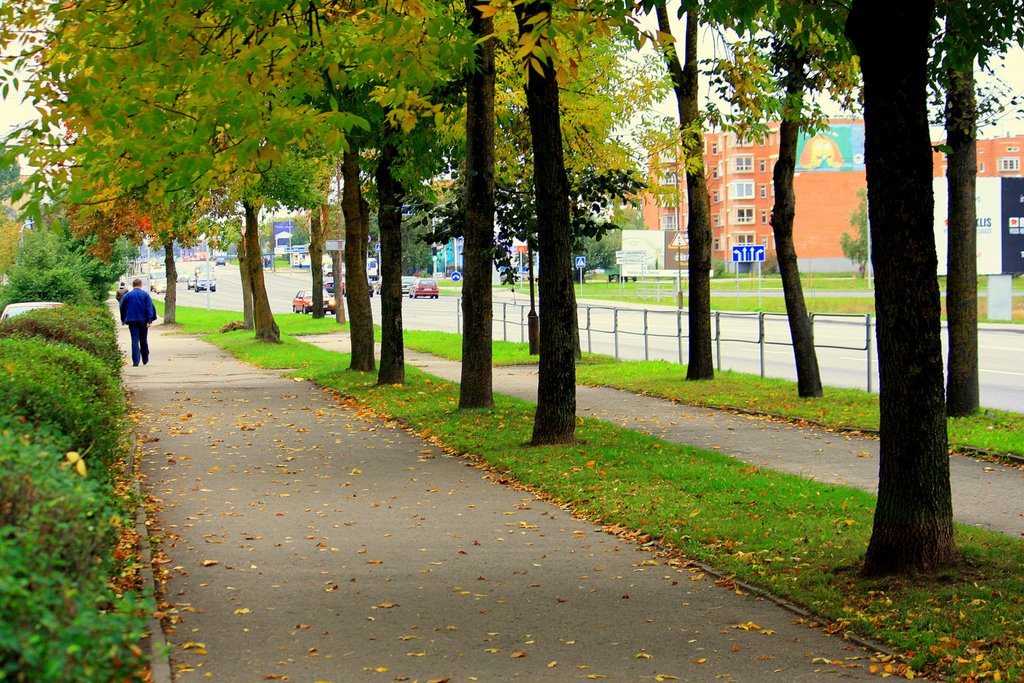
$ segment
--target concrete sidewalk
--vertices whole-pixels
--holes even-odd
[[[794,681],[827,678],[870,679],[868,652],[802,623],[794,613],[770,601],[738,593],[732,585],[607,532],[525,492],[495,483],[492,475],[393,426],[363,416],[317,386],[244,365],[212,345],[153,326],[151,364],[124,372],[140,422],[142,488],[161,505],[151,525],[167,556],[170,672],[176,681],[462,681],[683,680]],[[127,330],[122,327],[121,344],[128,349]]]

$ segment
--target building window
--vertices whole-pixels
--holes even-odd
[[[1020,169],[1020,160],[1016,157],[1009,157],[1005,158],[999,158],[997,167],[999,172],[1018,172]]]
[[[736,217],[735,224],[754,224],[754,207],[743,207],[736,209]]]
[[[979,168],[978,172],[980,173],[984,173],[985,171],[985,166],[984,162],[980,162],[979,164]]]
[[[718,165],[717,165],[713,167],[711,171],[711,175],[712,179],[718,179],[720,174],[719,167]]]
[[[755,235],[752,233],[737,233],[733,235],[734,239],[734,243],[738,246],[747,245],[753,245],[755,242]]]
[[[721,251],[721,243],[720,238],[716,237],[715,239],[714,237],[713,247],[713,251]]]
[[[730,184],[729,187],[729,195],[730,199],[754,199],[754,185],[753,181],[738,181]]]
[[[1019,148],[1015,146],[1011,146],[1007,148],[1007,152],[1011,153],[1018,152],[1019,152]]]
[[[719,147],[717,142],[713,142],[711,145],[711,155],[718,155],[719,151]]]
[[[763,185],[760,185],[760,197],[762,198],[766,198],[767,196],[767,187],[765,184],[761,184]]]
[[[720,201],[720,193],[718,189],[712,191],[712,202],[715,203],[719,203]]]
[[[759,171],[763,173],[766,172],[767,168],[767,160],[765,159],[760,159],[759,162]]]
[[[764,224],[768,224],[768,217],[769,213],[767,209],[762,209],[761,212],[761,223]]]
[[[677,221],[677,217],[675,213],[663,213],[660,218],[660,227],[662,231],[672,231],[676,230],[678,225]]]
[[[746,173],[753,172],[753,156],[742,156],[740,157],[735,157],[734,162],[734,168],[736,173]]]
[[[674,186],[678,184],[678,180],[677,175],[674,171],[665,173],[661,176],[659,181],[661,185],[669,185]]]
[[[721,223],[721,216],[717,214],[713,216],[713,226],[716,227],[720,227]]]

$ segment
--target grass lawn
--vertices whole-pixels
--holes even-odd
[[[870,665],[878,672],[907,676],[920,672],[963,680],[1014,680],[1024,675],[1024,544],[1000,534],[958,526],[956,539],[964,557],[959,566],[935,574],[889,579],[863,579],[858,573],[872,525],[874,497],[862,491],[826,485],[741,463],[718,453],[674,445],[594,419],[580,419],[577,431],[579,443],[564,446],[528,447],[535,406],[499,395],[492,410],[458,411],[458,386],[407,367],[405,385],[376,386],[375,374],[347,371],[348,357],[286,338],[282,346],[257,343],[250,332],[230,332],[206,337],[246,361],[267,368],[293,368],[292,373],[332,389],[374,415],[390,417],[438,445],[479,462],[496,480],[517,482],[557,504],[571,505],[575,512],[605,525],[609,531],[634,540],[659,540],[665,545],[646,562],[690,566],[691,581],[717,580],[703,565],[711,566],[724,576],[716,581],[728,589],[745,590],[734,581],[748,582],[801,605],[829,621],[829,631],[849,631],[886,642],[903,656]],[[853,408],[841,420],[867,419],[868,408]],[[733,401],[744,400],[742,381],[728,389]],[[179,314],[188,328],[192,312],[180,308]]]

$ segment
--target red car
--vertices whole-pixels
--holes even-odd
[[[439,299],[439,291],[437,283],[433,279],[421,278],[416,281],[409,289],[409,297],[414,299],[422,297]]]
[[[313,290],[299,290],[293,299],[292,304],[293,312],[298,313],[311,313],[313,310]],[[336,308],[335,297],[324,289],[323,295],[324,309],[326,313],[334,313]]]

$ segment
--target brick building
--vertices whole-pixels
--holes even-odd
[[[839,244],[840,234],[850,231],[850,215],[858,205],[857,191],[865,187],[863,120],[832,120],[826,130],[812,136],[800,134],[794,181],[796,197],[794,236],[802,268],[819,272],[851,271],[854,267],[842,254]],[[773,170],[778,154],[778,123],[769,124],[768,133],[761,141],[746,140],[730,132],[705,134],[705,157],[711,206],[714,260],[729,261],[732,246],[765,245],[769,258],[774,258],[774,236],[769,222],[774,201]],[[678,172],[676,160],[652,160],[651,174],[659,189],[645,197],[643,208],[645,225],[650,229],[676,232],[686,226],[685,178]]]
[[[794,238],[802,269],[817,272],[851,271],[853,266],[843,255],[838,241],[844,232],[851,232],[850,216],[859,203],[857,192],[865,187],[863,120],[831,120],[827,129],[815,136],[800,135],[794,181],[796,200]],[[770,259],[774,254],[774,238],[769,222],[774,201],[772,173],[777,156],[779,123],[772,123],[763,141],[740,140],[735,133],[709,133],[705,135],[705,159],[711,203],[714,260],[729,261],[732,246],[755,244],[764,245]],[[651,160],[651,174],[659,189],[645,196],[643,206],[644,223],[648,229],[676,232],[686,227],[685,179],[677,170],[676,160]],[[1024,164],[1024,135],[977,141],[978,177],[1021,177]],[[946,160],[942,151],[933,152],[933,171],[936,179],[945,176]],[[674,267],[670,253],[665,267]]]

